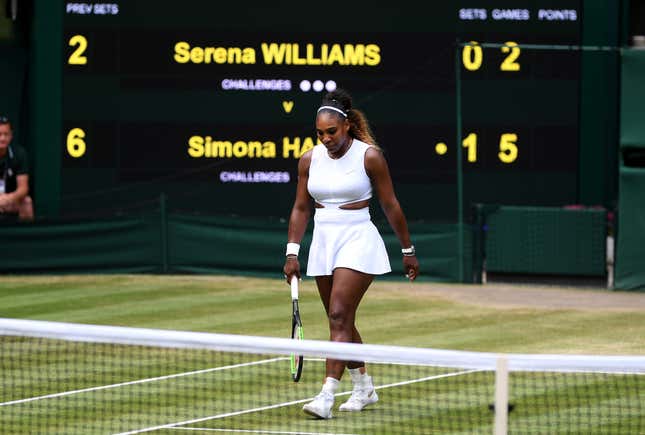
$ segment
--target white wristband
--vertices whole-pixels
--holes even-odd
[[[416,253],[414,245],[412,245],[408,248],[402,248],[401,250],[403,255],[406,256],[415,256]]]
[[[286,250],[286,256],[291,255],[293,255],[298,256],[300,247],[301,246],[297,243],[293,243],[289,242],[291,243],[287,243]]]

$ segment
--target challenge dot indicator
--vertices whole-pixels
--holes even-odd
[[[435,145],[435,151],[438,155],[442,155],[446,154],[447,150],[448,149],[446,144],[442,142],[440,142]]]

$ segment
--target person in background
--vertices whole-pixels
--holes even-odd
[[[342,90],[338,89],[327,94],[317,111],[316,128],[319,144],[302,156],[299,162],[296,195],[289,223],[285,265],[283,270],[288,283],[294,275],[300,278],[299,247],[310,217],[312,201],[315,208],[313,237],[308,256],[307,275],[314,276],[329,322],[331,341],[361,343],[362,339],[355,325],[355,317],[359,303],[376,275],[388,273],[391,269],[384,242],[370,217],[369,202],[374,192],[402,248],[403,268],[411,282],[417,277],[419,266],[409,233],[406,219],[395,194],[387,163],[372,135],[367,120],[362,112],[353,108],[351,96]],[[359,411],[378,400],[372,379],[367,373],[364,362],[327,359],[326,364],[326,376],[321,393],[303,407],[304,412],[318,418],[331,419],[335,393],[346,366],[349,371],[353,385],[351,397],[339,407],[339,411]]]
[[[29,188],[28,161],[26,151],[20,146],[12,144],[13,134],[11,123],[7,117],[0,116],[0,214],[17,214],[19,219],[23,221],[31,221],[34,217],[33,205],[31,197],[29,195]]]

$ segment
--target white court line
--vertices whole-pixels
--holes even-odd
[[[119,387],[146,383],[169,379],[177,378],[212,372],[232,369],[249,366],[264,364],[287,359],[289,359],[285,357],[274,358],[256,361],[212,368],[174,374],[119,383],[69,391],[21,399],[0,403],[0,406],[6,406],[47,399],[61,397],[88,392],[111,389]]]
[[[408,381],[403,381],[395,383],[388,384],[375,387],[376,390],[380,389],[406,385],[416,383],[432,380],[463,375],[477,372],[486,371],[482,369],[473,369],[469,370],[449,373],[421,378]],[[341,393],[344,394],[349,394],[352,392]]]
[[[229,417],[257,412],[304,403],[313,399],[307,398],[298,400],[244,410],[231,412],[212,416],[204,417],[173,423],[145,428],[132,431],[119,433],[114,435],[130,435],[164,429],[183,429],[176,427],[190,424]],[[432,376],[394,383],[378,386],[374,389],[380,389],[417,383],[425,381],[457,376],[475,372],[484,371],[481,369],[468,370]],[[342,396],[351,394],[351,390],[346,392],[336,393],[335,396]]]
[[[267,434],[297,435],[358,435],[356,434],[327,433],[311,432],[305,432],[297,431],[299,432],[281,431],[257,430],[229,429],[213,428],[181,428],[177,427],[172,429],[177,430],[198,431],[221,432],[229,432],[244,433]]]

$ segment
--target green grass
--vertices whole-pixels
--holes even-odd
[[[3,277],[0,281],[0,317],[8,317],[87,323],[285,337],[290,333],[290,299],[288,286],[283,281],[234,277],[115,275],[101,276],[73,276]],[[603,354],[645,354],[645,309],[605,310],[539,309],[528,306],[511,308],[478,305],[471,303],[458,303],[429,291],[444,287],[449,294],[452,285],[375,282],[364,298],[357,317],[357,322],[366,342],[437,348],[498,352]],[[307,339],[328,339],[328,333],[324,313],[312,280],[308,278],[301,286],[301,308]],[[485,291],[494,291],[494,287],[473,287]],[[591,292],[580,290],[580,300]]]
[[[388,434],[431,433],[490,433],[492,420],[493,372],[478,372],[379,389],[381,401],[361,414],[336,413],[331,421],[315,421],[301,413],[302,401],[318,393],[324,373],[324,362],[307,360],[301,383],[291,383],[287,359],[240,367],[0,407],[0,433],[109,433],[189,420],[202,416],[223,416],[182,427],[241,430],[285,432]],[[290,292],[283,281],[237,277],[109,275],[105,276],[3,277],[0,281],[0,317],[4,317],[282,337],[290,335]],[[358,315],[358,324],[365,341],[372,343],[495,352],[613,354],[645,355],[645,311],[637,309],[547,309],[530,306],[506,307],[453,300],[436,291],[438,287],[450,289],[449,285],[376,282],[366,295]],[[0,403],[25,398],[270,358],[266,356],[224,355],[212,352],[54,342],[45,345],[33,339],[2,338],[0,342]],[[508,423],[512,433],[640,433],[645,431],[645,376],[512,374],[511,399],[515,406]],[[302,283],[300,307],[307,339],[327,339],[328,335],[323,309],[311,279]],[[374,365],[369,368],[378,386],[456,372],[447,368]],[[236,415],[222,415],[238,411],[271,406],[275,407]],[[152,433],[182,433],[176,429],[161,429]],[[352,385],[344,378],[341,391],[348,391]],[[487,285],[476,290],[495,290]],[[590,293],[580,290],[581,299]],[[575,422],[573,430],[564,423]]]

